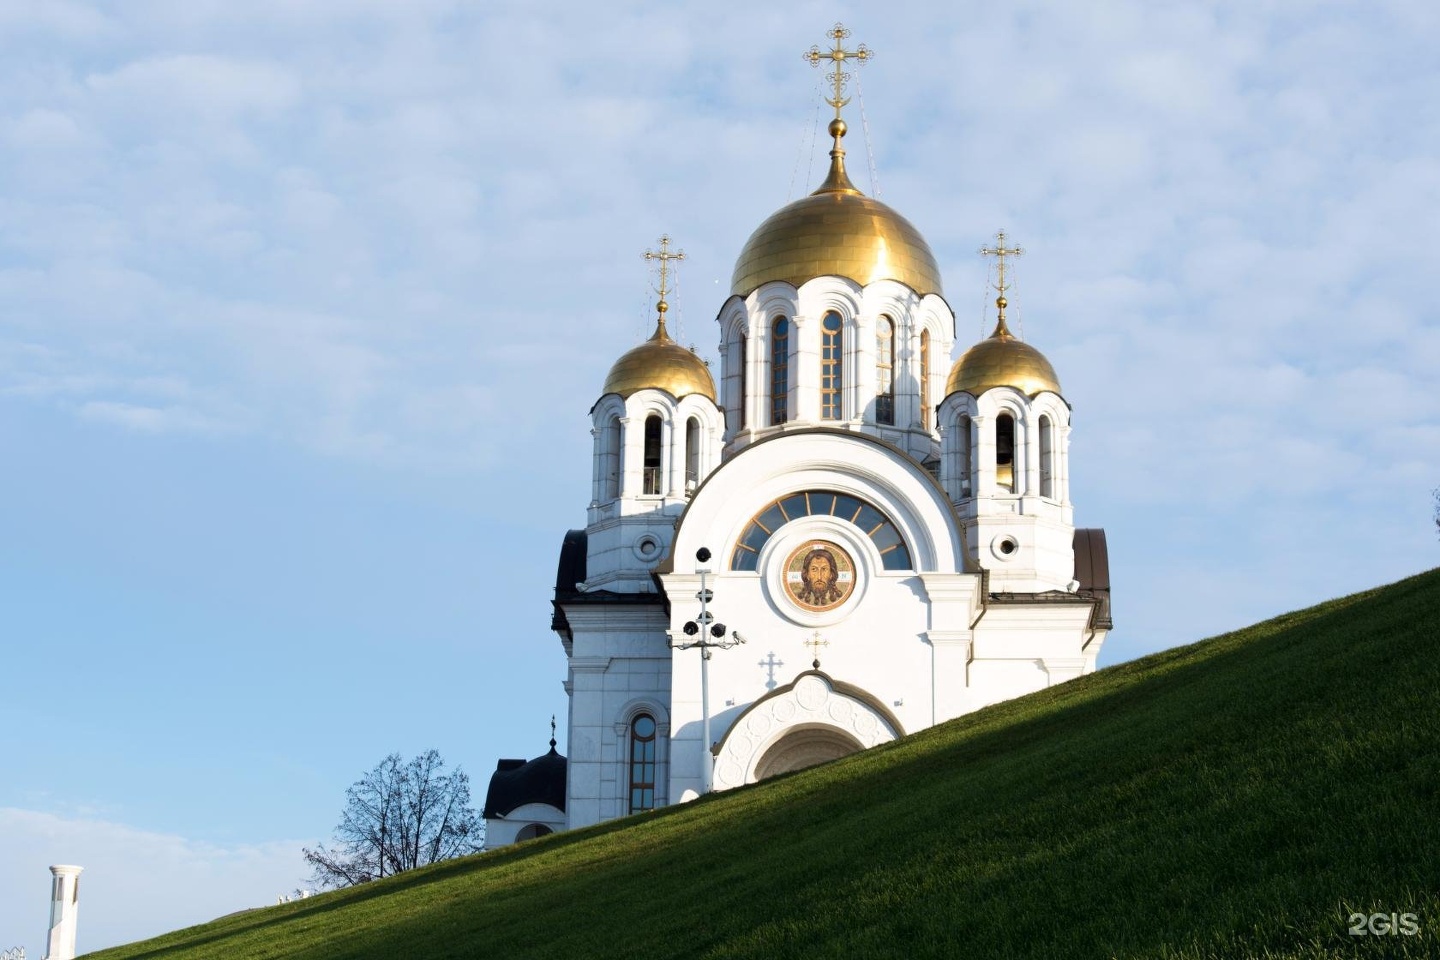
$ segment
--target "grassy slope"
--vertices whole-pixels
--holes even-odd
[[[371,885],[253,912],[95,955],[104,958],[219,958],[700,957],[1279,957],[1440,956],[1440,569],[1200,643],[1124,664],[810,771],[652,814],[432,867]],[[1421,935],[1355,938],[1346,934],[1350,910],[1418,913]]]

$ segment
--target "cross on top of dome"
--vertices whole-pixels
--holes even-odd
[[[658,290],[659,298],[657,305],[660,323],[663,329],[664,315],[668,308],[668,304],[666,300],[668,289],[669,265],[670,261],[682,261],[686,259],[684,251],[671,251],[669,247],[671,240],[667,233],[659,238],[660,251],[656,252],[647,250],[642,255],[647,262],[658,260],[660,264],[660,281]]]
[[[818,45],[814,45],[801,56],[813,66],[819,66],[823,60],[830,60],[834,64],[831,80],[833,87],[833,96],[826,97],[826,102],[834,108],[836,119],[840,118],[841,108],[850,102],[850,98],[844,96],[845,83],[850,79],[850,75],[843,71],[843,63],[851,58],[861,65],[875,54],[862,43],[854,50],[845,50],[841,42],[851,36],[851,31],[838,22],[826,34],[835,42],[831,50],[822,50]]]
[[[1003,228],[996,233],[996,247],[982,246],[979,250],[980,256],[996,256],[998,276],[995,287],[998,294],[996,302],[998,310],[998,321],[997,334],[1003,330],[1008,336],[1008,330],[1005,323],[1005,309],[1008,302],[1004,294],[1010,285],[1005,282],[1006,257],[1018,257],[1024,254],[1023,248],[1006,246],[1007,237]]]

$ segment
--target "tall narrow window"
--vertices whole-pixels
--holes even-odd
[[[771,330],[771,425],[779,425],[788,421],[788,361],[789,357],[788,334],[789,323],[787,318],[779,317],[774,320]]]
[[[700,460],[700,437],[701,433],[699,421],[693,417],[687,421],[685,437],[686,467],[686,489],[687,493],[695,489],[699,482]]]
[[[662,491],[662,461],[661,446],[662,424],[660,416],[652,415],[645,420],[643,459],[643,483],[642,492],[646,495],[659,495]]]
[[[957,424],[958,442],[958,457],[959,483],[958,487],[961,499],[967,499],[973,496],[972,429],[972,420],[968,415],[960,417]]]
[[[997,488],[1002,491],[1012,493],[1016,492],[1015,459],[1015,421],[1009,413],[1001,413],[996,420],[996,466],[995,471]]]
[[[639,714],[632,722],[630,732],[630,790],[629,813],[652,810],[655,806],[656,756],[656,723],[649,714]]]
[[[1054,498],[1053,424],[1049,416],[1042,416],[1039,420],[1040,496],[1050,498]]]
[[[821,419],[838,420],[842,415],[842,365],[843,359],[842,322],[838,313],[832,311],[824,315],[821,326],[822,339],[821,348]]]
[[[921,420],[923,428],[927,430],[931,429],[930,374],[930,338],[928,330],[922,330],[920,337],[920,385],[919,396],[921,411]]]
[[[746,412],[748,403],[747,390],[747,353],[748,339],[746,335],[742,333],[739,338],[739,360],[738,364],[739,372],[738,382],[739,388],[739,416],[738,420],[740,428],[744,428],[747,424],[747,416]]]
[[[607,500],[613,500],[620,495],[622,460],[621,426],[619,418],[611,418],[607,423],[603,443],[601,459],[602,478],[604,483],[604,495]]]
[[[876,418],[878,424],[894,425],[894,327],[889,317],[881,316],[876,321],[877,340],[876,347],[876,373],[877,377]]]

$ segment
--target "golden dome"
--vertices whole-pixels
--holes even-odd
[[[732,277],[732,294],[745,296],[767,281],[782,280],[798,286],[815,277],[830,275],[844,276],[862,285],[887,278],[904,283],[920,294],[942,293],[940,274],[934,255],[916,227],[888,206],[861,193],[849,180],[844,167],[844,151],[838,146],[847,126],[838,118],[829,125],[835,140],[828,177],[815,192],[780,209],[761,224],[748,239],[737,260]]]
[[[1054,368],[1038,350],[1013,336],[1006,325],[1004,315],[1004,298],[999,298],[1000,314],[996,329],[991,337],[972,346],[954,365],[947,382],[946,396],[961,391],[977,396],[994,387],[1003,386],[1014,387],[1031,398],[1046,390],[1061,395],[1061,389]]]
[[[652,388],[666,391],[678,400],[692,394],[700,394],[715,403],[717,395],[713,379],[708,367],[693,351],[682,346],[669,337],[665,325],[664,314],[667,308],[663,299],[658,305],[660,312],[655,333],[650,339],[622,355],[612,367],[605,381],[601,396],[615,393],[624,398],[642,389]]]

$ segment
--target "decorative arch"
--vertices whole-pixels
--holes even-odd
[[[757,700],[738,716],[716,748],[714,790],[724,790],[759,780],[763,770],[771,775],[800,767],[786,766],[786,747],[802,755],[807,746],[833,750],[849,740],[858,751],[905,736],[900,722],[879,699],[860,687],[834,680],[820,669],[800,673],[792,683],[776,689]],[[823,755],[816,762],[835,758]]]
[[[730,570],[755,570],[760,553],[766,543],[783,526],[791,521],[812,516],[831,516],[854,525],[873,542],[885,570],[913,570],[911,553],[896,523],[880,508],[865,498],[832,489],[800,490],[777,499],[756,513],[739,538],[730,560]]]
[[[861,497],[881,507],[898,528],[909,550],[915,571],[946,573],[976,569],[964,546],[965,534],[953,503],[936,477],[893,443],[862,433],[812,427],[772,435],[751,443],[711,472],[676,521],[676,538],[660,574],[691,570],[696,549],[705,545],[726,562],[758,506],[803,489],[830,489]]]

